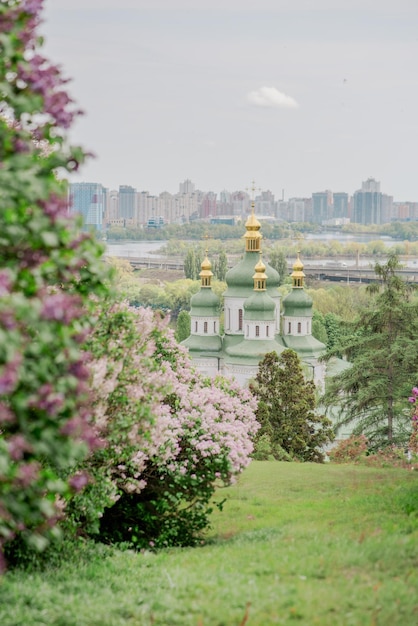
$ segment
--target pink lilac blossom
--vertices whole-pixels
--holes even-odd
[[[123,436],[133,449],[128,468],[126,464],[116,463],[111,472],[116,485],[130,493],[139,492],[145,487],[149,463],[161,471],[168,470],[182,476],[196,474],[195,470],[205,460],[224,458],[228,460],[229,474],[223,476],[224,481],[229,482],[248,465],[253,447],[252,438],[259,427],[255,417],[256,401],[251,393],[223,379],[208,381],[200,377],[192,368],[186,350],[175,342],[172,331],[148,309],[128,309],[134,314],[138,340],[133,350],[124,352],[123,359],[114,364],[103,357],[96,363],[92,361],[93,384],[98,399],[96,405],[96,417],[101,429],[105,429],[112,414],[106,400],[118,386],[125,366],[128,362],[135,374],[123,391],[133,415],[138,405],[148,403],[153,417],[148,423],[149,436],[145,438],[134,419],[130,431]],[[149,356],[155,351],[154,357],[159,358],[155,337],[156,328],[164,333],[162,343],[167,359],[160,361],[160,371],[153,371]],[[135,484],[128,475],[128,471],[143,479]]]

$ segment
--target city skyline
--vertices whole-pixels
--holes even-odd
[[[100,229],[104,226],[133,227],[144,226],[159,227],[166,223],[183,223],[200,219],[220,219],[227,223],[234,223],[238,219],[245,219],[253,208],[259,218],[295,222],[309,222],[324,225],[340,226],[351,222],[363,224],[385,224],[395,221],[416,221],[418,217],[418,202],[394,202],[392,197],[380,191],[381,183],[369,177],[353,194],[328,190],[313,192],[309,197],[284,199],[278,198],[269,190],[262,190],[256,187],[254,181],[249,189],[233,191],[224,190],[218,194],[212,191],[201,190],[189,179],[179,183],[177,193],[173,194],[164,191],[157,195],[152,195],[147,191],[138,191],[134,186],[120,185],[118,189],[111,190],[96,182],[72,182],[69,187],[70,211],[82,214],[86,225],[93,225]]]
[[[414,201],[418,196],[415,162],[418,127],[414,103],[418,95],[418,80],[415,69],[418,47],[416,29],[418,6],[414,0],[382,0],[377,9],[374,0],[318,0],[314,7],[306,0],[175,0],[45,0],[45,22],[41,29],[46,38],[46,53],[63,65],[64,74],[73,79],[69,91],[86,114],[76,125],[70,139],[97,154],[74,180],[100,180],[109,189],[128,184],[156,195],[164,189],[174,194],[179,180],[190,178],[203,190],[241,189],[244,181],[257,180],[257,186],[270,190],[278,197],[308,196],[315,190],[355,191],[367,176],[382,181],[382,191],[401,201]]]

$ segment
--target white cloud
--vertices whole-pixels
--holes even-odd
[[[274,87],[268,87],[264,86],[256,90],[252,91],[247,94],[247,100],[252,104],[260,107],[283,108],[298,108],[298,104],[294,98],[281,92]]]

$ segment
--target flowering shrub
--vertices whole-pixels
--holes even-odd
[[[337,463],[349,463],[360,464],[372,467],[396,467],[407,468],[411,466],[411,461],[415,463],[417,459],[412,457],[409,460],[404,449],[396,446],[387,446],[374,452],[370,452],[368,448],[368,441],[365,435],[353,435],[350,437],[341,441],[333,448],[328,453],[330,461]]]
[[[337,463],[357,463],[364,458],[367,452],[367,447],[368,441],[365,435],[351,435],[349,438],[339,441],[337,445],[330,449],[328,455],[331,461]]]
[[[83,480],[78,476],[62,478],[63,472],[99,443],[89,421],[88,369],[82,345],[94,321],[94,304],[90,295],[103,296],[106,292],[101,257],[102,249],[90,236],[80,233],[68,216],[66,185],[55,176],[56,169],[68,172],[76,168],[83,157],[82,150],[66,145],[65,132],[76,114],[58,69],[37,52],[40,44],[37,35],[42,0],[9,0],[0,4],[0,339],[0,570],[4,567],[2,547],[18,535],[39,548],[43,547],[59,515],[56,505],[57,495],[67,497],[82,486]]]
[[[410,463],[404,449],[396,446],[389,446],[379,450],[365,457],[363,461],[365,465],[373,467],[397,467],[406,468],[410,467]]]
[[[228,485],[249,462],[253,447],[251,440],[258,427],[254,414],[255,401],[249,392],[224,379],[204,379],[192,370],[187,351],[176,343],[166,321],[148,309],[135,309],[122,305],[113,305],[112,309],[104,313],[91,345],[96,426],[109,445],[97,451],[85,466],[93,480],[85,492],[76,497],[70,508],[71,514],[89,532],[100,532],[102,539],[110,541],[126,541],[138,547],[192,544],[200,538],[200,533],[208,524],[208,515],[211,509],[210,501],[217,484]]]

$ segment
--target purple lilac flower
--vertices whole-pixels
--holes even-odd
[[[18,372],[21,360],[21,356],[16,356],[13,361],[8,362],[3,366],[3,370],[0,376],[0,394],[4,394],[11,393],[15,388],[18,382]]]
[[[62,322],[68,325],[73,319],[78,318],[82,315],[82,311],[80,307],[80,298],[77,296],[73,296],[63,293],[56,293],[46,297],[44,301],[41,313],[41,317],[46,320],[53,320]]]
[[[31,451],[31,446],[26,440],[23,435],[18,434],[11,436],[8,442],[8,447],[10,456],[13,461],[18,461],[22,459],[25,453]]]
[[[87,473],[83,472],[78,472],[78,473],[71,477],[69,481],[69,486],[76,492],[78,492],[82,490],[89,482],[89,477]]]
[[[9,295],[12,286],[12,282],[11,278],[10,273],[7,269],[4,269],[0,270],[0,297],[3,296]]]

